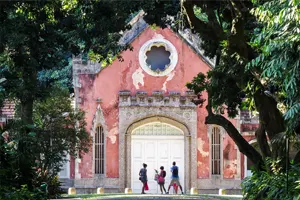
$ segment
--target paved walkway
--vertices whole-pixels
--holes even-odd
[[[239,195],[152,195],[128,195],[121,194],[117,195],[103,195],[90,197],[86,197],[70,198],[64,198],[64,200],[81,200],[85,199],[102,200],[110,200],[112,199],[117,200],[132,199],[151,200],[155,199],[166,200],[177,200],[181,199],[186,200],[196,200],[194,199],[203,200],[241,200],[243,196]]]

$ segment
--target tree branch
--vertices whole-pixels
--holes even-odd
[[[186,18],[192,30],[199,33],[205,33],[200,35],[204,36],[211,37],[208,39],[218,41],[225,39],[225,35],[223,31],[222,32],[222,28],[218,22],[214,13],[211,9],[204,10],[208,12],[207,13],[210,23],[207,23],[201,20],[195,16],[194,9],[195,2],[191,0],[181,0],[183,1],[182,5],[185,13]]]
[[[248,157],[255,165],[256,169],[261,169],[263,162],[262,157],[243,137],[231,122],[223,116],[222,115],[214,114],[212,111],[211,101],[209,95],[209,91],[208,94],[208,103],[206,107],[208,114],[208,115],[205,119],[205,124],[215,124],[220,126],[224,128],[228,134],[232,139],[238,147],[239,151]]]
[[[256,56],[255,52],[253,49],[247,42],[244,31],[245,27],[245,16],[248,12],[248,10],[245,10],[245,5],[241,2],[234,1],[230,0],[229,5],[230,3],[231,10],[234,14],[232,17],[232,22],[231,33],[228,39],[229,43],[229,47],[235,52],[236,52],[241,56],[247,60],[251,60],[255,58]]]

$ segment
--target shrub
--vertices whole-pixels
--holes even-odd
[[[270,166],[270,169],[265,171],[258,171],[252,170],[253,175],[244,179],[242,183],[242,187],[244,198],[246,200],[251,200],[255,199],[260,200],[260,199],[267,200],[275,200],[279,199],[283,200],[292,200],[300,194],[300,190],[297,188],[298,182],[300,175],[300,169],[299,165],[291,164],[289,169],[288,176],[288,181],[286,172],[283,168],[279,167],[280,165],[280,161],[273,161],[269,159],[266,162],[266,166]],[[287,184],[288,182],[288,188]]]
[[[27,185],[22,185],[20,189],[18,189],[12,188],[12,189],[1,187],[0,200],[8,200],[6,199],[13,200],[42,200],[47,199],[46,194],[47,193],[43,192],[39,189],[34,189],[33,191],[29,191]]]
[[[52,199],[57,198],[58,198],[64,193],[62,189],[61,188],[61,183],[58,178],[58,176],[56,176],[51,180],[50,181],[48,185],[48,198]]]

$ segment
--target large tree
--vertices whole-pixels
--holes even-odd
[[[273,15],[280,15],[281,23],[284,30],[284,24],[293,16],[294,20],[290,22],[287,30],[294,30],[295,34],[290,37],[294,45],[297,38],[296,34],[298,30],[297,21],[299,14],[296,10],[296,1],[281,1],[279,5],[274,1],[267,1],[233,0],[223,1],[215,0],[205,1],[181,0],[178,4],[178,13],[176,19],[181,26],[181,28],[190,28],[194,33],[199,35],[202,41],[201,46],[207,56],[216,59],[216,66],[206,75],[200,74],[187,86],[199,94],[204,91],[208,92],[207,107],[208,115],[205,121],[206,124],[216,124],[222,126],[237,145],[240,151],[253,161],[259,169],[262,164],[263,158],[268,157],[285,159],[285,149],[283,145],[277,142],[272,142],[270,147],[267,140],[275,141],[282,133],[286,131],[286,123],[281,112],[277,107],[278,103],[278,98],[274,98],[269,91],[277,85],[265,79],[266,71],[266,66],[262,67],[249,64],[260,62],[254,59],[259,58],[262,52],[263,45],[252,42],[260,38],[262,34],[266,34],[269,39],[274,41],[274,43],[266,43],[265,46],[270,46],[278,42],[276,37],[278,33],[274,29],[272,33],[268,34],[268,29],[276,27],[276,21],[268,27],[258,19],[268,20],[268,11],[262,11],[258,14],[259,10],[264,8],[273,12]],[[261,154],[252,147],[241,135],[231,122],[222,115],[226,111],[231,118],[238,114],[238,110],[243,108],[254,109],[259,112],[259,127],[255,133]],[[173,1],[156,1],[150,6],[144,6],[143,9],[147,12],[146,19],[151,23],[165,23],[175,11],[168,12],[167,8],[175,2]],[[293,69],[299,65],[293,57],[300,57],[294,53],[300,48],[295,45],[290,48],[295,49],[290,54],[290,60],[293,64]],[[280,39],[281,43],[271,51],[276,50],[279,55],[281,50],[284,50],[282,43],[289,47],[290,43]],[[269,68],[273,65],[272,74],[268,73],[272,78],[276,72],[273,59],[269,57],[268,64]],[[275,55],[277,62],[281,62],[281,66],[284,65],[282,56]],[[165,10],[159,15],[153,11],[153,6],[159,10]],[[288,68],[282,68],[283,74],[288,72]],[[284,81],[288,83],[289,77]],[[288,9],[285,11],[279,11],[282,9]],[[199,102],[204,102],[201,98]],[[291,14],[287,13],[293,10]],[[272,10],[272,5],[275,6]]]
[[[34,100],[46,97],[49,92],[54,77],[49,76],[45,77],[46,70],[59,70],[68,65],[68,59],[74,54],[85,53],[92,51],[98,54],[100,59],[104,59],[109,55],[114,55],[123,48],[118,45],[118,40],[121,36],[120,31],[126,29],[126,19],[130,16],[131,10],[131,5],[121,1],[116,4],[110,1],[62,1],[58,0],[50,1],[0,1],[0,21],[1,25],[0,30],[0,63],[1,67],[0,76],[7,79],[7,83],[3,85],[6,96],[12,97],[20,100],[21,110],[21,117],[24,123],[32,123],[32,108]]]
[[[33,116],[35,103],[42,102],[50,97],[57,86],[61,83],[61,79],[72,55],[81,53],[86,54],[91,51],[97,54],[99,59],[104,59],[111,55],[116,55],[121,49],[126,48],[118,46],[118,41],[121,35],[120,31],[126,28],[126,19],[130,16],[132,6],[125,1],[121,1],[116,4],[112,1],[67,1],[55,0],[51,1],[39,0],[34,1],[0,1],[0,78],[5,81],[0,83],[1,101],[5,99],[11,99],[15,101],[19,108],[19,112],[20,125],[18,130],[12,130],[18,143],[17,148],[17,157],[19,184],[28,184],[32,189],[32,181],[34,174],[32,167],[35,161],[37,154],[33,153],[35,147],[32,143],[31,138],[33,130],[39,129],[39,133],[58,134],[69,142],[67,152],[73,152],[72,145],[81,144],[76,138],[77,131],[69,135],[73,137],[72,141],[67,135],[62,135],[58,128],[49,130],[45,125],[39,127],[39,119]],[[40,143],[42,148],[47,148],[49,138],[44,137],[45,141]],[[51,123],[61,116],[50,116],[49,116]],[[58,115],[62,112],[58,107],[55,107]],[[58,145],[63,145],[61,138]],[[56,126],[66,126],[61,123]],[[60,127],[64,131],[66,127]],[[76,150],[83,150],[81,147]],[[59,155],[60,159],[65,159]]]

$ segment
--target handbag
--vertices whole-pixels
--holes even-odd
[[[165,180],[164,179],[162,176],[159,176],[158,179],[158,183],[164,183]]]
[[[144,183],[144,188],[146,191],[150,189],[149,188],[147,182]]]

